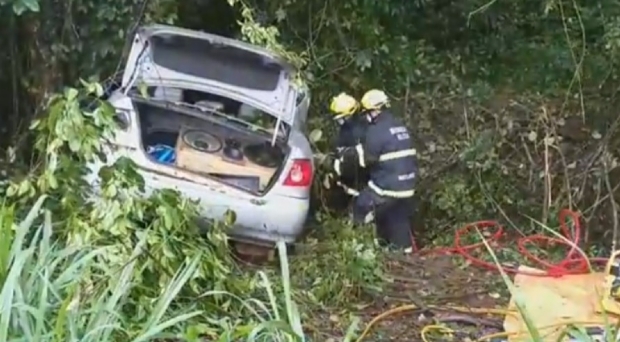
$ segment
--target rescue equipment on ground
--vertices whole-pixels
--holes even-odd
[[[605,311],[616,315],[620,315],[620,249],[612,253],[606,266],[604,271],[605,275],[605,281],[603,287],[604,291],[602,300],[601,301],[602,306]]]

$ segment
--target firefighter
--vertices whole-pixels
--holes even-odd
[[[358,115],[359,107],[359,102],[353,97],[345,93],[341,93],[332,99],[330,106],[330,110],[334,116],[333,118],[339,126],[335,144],[335,148],[336,154],[341,154],[347,149],[354,148],[361,140],[364,136],[367,123],[364,117]],[[360,184],[366,183],[368,178],[367,174],[364,169],[356,165],[351,165],[346,169],[337,169],[334,181],[338,186],[342,187],[347,194],[353,196],[357,195]]]
[[[339,152],[347,148],[354,147],[363,138],[367,124],[362,116],[356,115],[359,110],[359,104],[357,100],[351,96],[345,93],[341,93],[333,98],[329,108],[334,116],[334,121],[336,121],[339,126],[339,131],[335,143],[336,150]]]
[[[411,253],[413,249],[413,239],[410,225],[413,208],[414,186],[416,182],[417,172],[417,159],[415,150],[408,130],[401,121],[392,114],[388,97],[383,91],[374,89],[365,93],[360,101],[366,118],[369,124],[362,142],[356,145],[354,149],[348,149],[334,161],[334,169],[341,169],[352,163],[357,163],[360,167],[368,168],[370,180],[367,185],[356,197],[353,210],[353,223],[358,225],[375,221],[377,240],[381,245],[393,247],[407,253]]]

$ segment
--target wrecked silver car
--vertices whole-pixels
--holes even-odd
[[[237,217],[230,237],[242,242],[271,246],[277,239],[293,243],[302,232],[309,208],[309,200],[314,168],[310,144],[303,132],[310,100],[307,88],[293,81],[294,69],[267,50],[235,40],[171,26],[156,25],[140,28],[135,35],[120,85],[107,99],[116,109],[118,121],[123,123],[113,142],[115,149],[107,156],[110,163],[120,156],[130,157],[138,166],[148,190],[164,188],[176,189],[189,198],[199,200],[203,217],[222,220],[228,209],[234,211]]]

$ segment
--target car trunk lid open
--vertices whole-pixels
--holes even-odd
[[[293,80],[293,68],[287,63],[274,57],[266,50],[238,41],[205,33],[162,25],[154,25],[140,28],[134,38],[123,75],[122,86],[127,93],[137,84],[159,85],[174,82],[181,84],[202,86],[206,89],[218,89],[234,95],[242,102],[249,103],[266,111],[290,125],[294,122],[297,92]]]

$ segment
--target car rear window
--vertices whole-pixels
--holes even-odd
[[[206,40],[176,35],[168,36],[155,36],[151,38],[154,63],[161,66],[178,72],[221,82],[239,87],[264,91],[274,91],[277,87],[282,67],[273,61],[264,56],[237,48],[218,44],[212,44]]]

